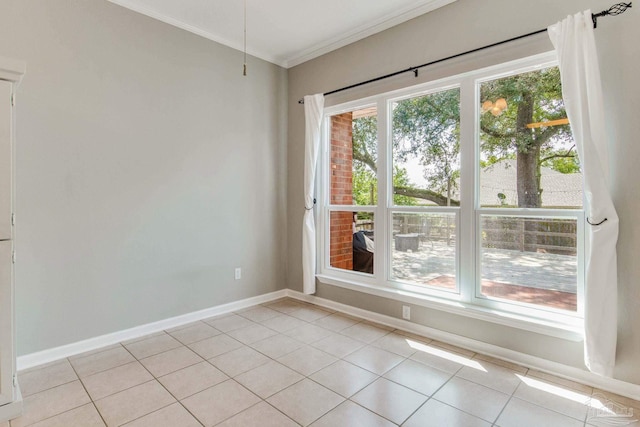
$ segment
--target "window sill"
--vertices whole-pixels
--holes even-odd
[[[503,311],[499,311],[472,304],[448,300],[398,289],[386,288],[331,276],[319,274],[315,276],[321,283],[394,300],[408,303],[427,308],[485,321],[536,333],[578,342],[584,339],[582,319],[571,319],[567,323],[566,318],[549,320],[528,317]]]

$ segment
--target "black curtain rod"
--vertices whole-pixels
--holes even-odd
[[[528,37],[546,32],[547,28],[529,33],[467,51],[420,65],[414,66],[408,68],[361,82],[327,92],[323,94],[325,96],[337,93],[392,77],[409,72],[413,72],[416,78],[418,75],[419,69],[480,51]],[[619,3],[612,6],[608,9],[596,14],[592,14],[593,27],[597,29],[597,19],[600,17],[618,15],[625,12],[628,8],[632,7],[632,2],[627,3]],[[304,104],[304,99],[298,101],[299,104]]]

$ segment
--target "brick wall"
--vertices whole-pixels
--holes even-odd
[[[330,198],[332,204],[353,205],[352,142],[352,112],[331,117],[331,148],[330,152],[331,162]],[[330,265],[336,268],[353,270],[353,239],[352,230],[353,216],[352,212],[332,212],[330,219]]]

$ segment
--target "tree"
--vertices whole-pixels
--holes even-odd
[[[531,127],[526,125],[566,118],[562,97],[559,68],[553,67],[484,82],[480,86],[481,102],[506,99],[506,108],[495,115],[489,111],[482,113],[480,119],[481,167],[486,167],[506,159],[517,159],[517,190],[519,207],[540,207],[542,199],[540,168],[545,165],[563,173],[573,173],[580,170],[568,125]],[[394,169],[394,197],[397,204],[414,204],[415,199],[424,199],[440,205],[460,205],[454,196],[460,174],[460,91],[456,88],[399,101],[394,104],[392,137]],[[377,155],[377,124],[375,116],[357,118],[353,122],[353,154],[355,174],[369,173],[368,180],[375,178]],[[411,158],[418,159],[427,183],[425,189],[408,182],[407,171],[401,166]],[[365,187],[359,187],[359,192],[367,192]]]
[[[377,120],[375,116],[364,116],[352,120],[353,168],[353,190],[356,205],[375,205],[377,201]],[[399,168],[394,168],[393,179],[394,188],[408,189],[413,187],[408,178],[406,170]],[[405,195],[400,192],[394,192],[394,203],[398,205],[415,205],[415,196]]]
[[[573,147],[562,149],[573,144],[569,125],[529,127],[530,124],[561,119],[566,117],[562,96],[560,76],[557,66],[485,82],[481,86],[480,96],[482,102],[506,98],[508,107],[499,115],[494,115],[487,111],[481,115],[481,150],[483,155],[494,163],[503,159],[516,157],[517,163],[517,190],[519,207],[541,207],[542,195],[540,168],[544,164],[562,172],[575,172],[578,164],[572,159],[576,156]]]
[[[460,128],[460,91],[456,88],[405,100],[396,103],[393,113],[393,155],[394,163],[405,163],[409,157],[417,157],[423,167],[423,174],[428,183],[428,191],[436,194],[423,194],[424,197],[440,205],[460,204],[456,201],[452,201],[452,193],[456,186],[456,181],[459,176]],[[419,197],[415,191],[410,192],[405,189],[405,194],[412,193]]]

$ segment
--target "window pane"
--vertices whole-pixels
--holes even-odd
[[[459,194],[460,146],[459,142],[460,126],[459,106],[460,102],[460,89],[456,88],[393,103],[393,184],[395,205],[437,205],[444,206],[459,205]]]
[[[331,267],[373,274],[373,266],[375,245],[373,232],[374,228],[373,213],[361,212],[340,212],[334,211],[330,213],[330,263]]]
[[[330,169],[330,203],[336,205],[376,205],[377,195],[377,109],[373,107],[331,116]]]
[[[574,143],[562,98],[560,75],[557,66],[484,82],[480,86],[480,207],[557,208],[582,208],[582,178]]]
[[[402,281],[417,285],[438,287],[449,290],[456,290],[456,218],[454,213],[440,213],[436,214],[426,213],[393,213],[392,269],[392,277]]]
[[[482,241],[481,254],[481,293],[485,296],[573,311],[577,310],[577,221],[573,219],[527,218],[512,216],[497,216],[481,215],[481,237]]]

